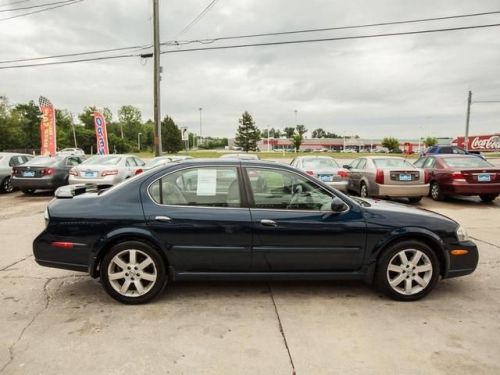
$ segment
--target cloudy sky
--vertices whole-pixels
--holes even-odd
[[[467,92],[473,90],[473,100],[500,100],[500,27],[405,36],[164,54],[160,57],[163,70],[161,85],[162,115],[169,114],[180,125],[199,131],[199,107],[203,108],[203,135],[233,136],[242,112],[248,110],[260,128],[291,126],[296,120],[311,130],[319,127],[332,132],[369,138],[378,138],[390,135],[403,138],[426,136],[456,136],[464,133]],[[194,40],[226,36],[355,25],[493,11],[500,11],[498,0],[363,0],[340,1],[334,0],[219,0],[205,16],[186,32],[180,33],[212,0],[160,0],[161,41]],[[0,61],[148,44],[152,43],[152,0],[84,0],[75,4],[28,16],[9,20],[4,19],[20,12],[0,12]],[[41,95],[47,96],[58,108],[67,109],[76,114],[86,106],[109,107],[115,113],[121,105],[130,104],[140,108],[145,119],[153,117],[152,61],[132,58],[29,68],[0,70],[0,94],[8,97],[11,104],[35,100]],[[164,47],[163,50],[176,51],[180,49],[248,43],[325,38],[500,23],[500,14],[434,22],[225,41],[206,45],[194,43],[179,47]],[[500,103],[473,103],[471,119],[471,134],[500,133]],[[59,0],[25,0],[0,0],[0,10],[54,2]]]

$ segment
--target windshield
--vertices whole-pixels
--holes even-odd
[[[96,156],[89,159],[82,163],[82,164],[89,165],[116,165],[120,162],[122,158],[117,156]]]
[[[386,159],[373,159],[373,161],[376,167],[381,169],[386,168],[404,168],[415,169],[415,166],[414,166],[404,159],[388,158],[384,158]]]
[[[30,160],[23,165],[34,166],[48,166],[53,165],[60,161],[62,159],[57,157],[43,156],[39,156]]]
[[[445,164],[452,168],[485,168],[493,167],[493,165],[484,160],[479,157],[474,156],[470,157],[463,156],[465,157],[442,158]]]
[[[315,170],[320,169],[324,169],[339,168],[339,166],[337,162],[333,159],[327,158],[317,158],[313,159],[304,159],[303,162],[303,167],[306,169],[310,169]]]

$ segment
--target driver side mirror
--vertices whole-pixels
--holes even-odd
[[[331,210],[334,212],[339,213],[347,211],[349,208],[349,207],[344,201],[337,197],[334,197],[331,203]]]
[[[353,168],[349,165],[345,164],[344,166],[343,164],[343,168],[351,170],[349,169]]]

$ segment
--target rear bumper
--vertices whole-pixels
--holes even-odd
[[[394,185],[378,184],[375,195],[381,196],[396,197],[417,197],[424,196],[428,195],[429,189],[429,184],[419,185]]]
[[[51,178],[21,178],[12,176],[11,180],[14,187],[22,190],[25,189],[47,189],[54,190],[61,186],[66,184],[62,181],[58,181]]]
[[[328,185],[334,188],[343,192],[347,192],[347,189],[348,181],[336,181],[332,182],[324,182]]]
[[[449,261],[449,265],[448,269],[443,278],[450,278],[462,276],[470,274],[477,268],[479,257],[478,249],[475,243],[471,241],[464,242],[458,242],[454,244],[449,244],[446,246],[446,250]],[[451,251],[456,249],[459,250],[466,250],[469,252],[464,255],[452,255]]]
[[[462,182],[455,182],[451,184],[442,185],[442,189],[443,193],[462,195],[474,195],[493,194],[500,195],[500,183],[485,183],[477,184]]]
[[[69,184],[73,185],[74,184],[91,184],[110,185],[114,185],[119,183],[123,180],[122,178],[117,176],[118,175],[107,176],[103,178],[84,178],[79,176],[75,176],[71,175],[69,178]]]

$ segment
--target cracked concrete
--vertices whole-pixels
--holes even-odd
[[[416,303],[397,303],[382,296],[361,282],[276,282],[270,283],[188,282],[171,285],[156,302],[142,306],[124,306],[109,298],[98,282],[81,273],[40,267],[33,261],[30,242],[43,226],[42,214],[22,216],[27,208],[11,206],[9,212],[18,212],[0,223],[0,302],[0,374],[84,374],[93,373],[122,374],[127,372],[136,374],[250,374],[261,373],[284,374],[329,374],[336,373],[369,374],[390,373],[413,374],[500,373],[498,350],[500,346],[500,291],[498,223],[500,219],[500,202],[484,205],[472,199],[436,203],[425,198],[419,206],[437,210],[461,222],[480,246],[480,266],[472,276],[442,281],[429,297]]]

